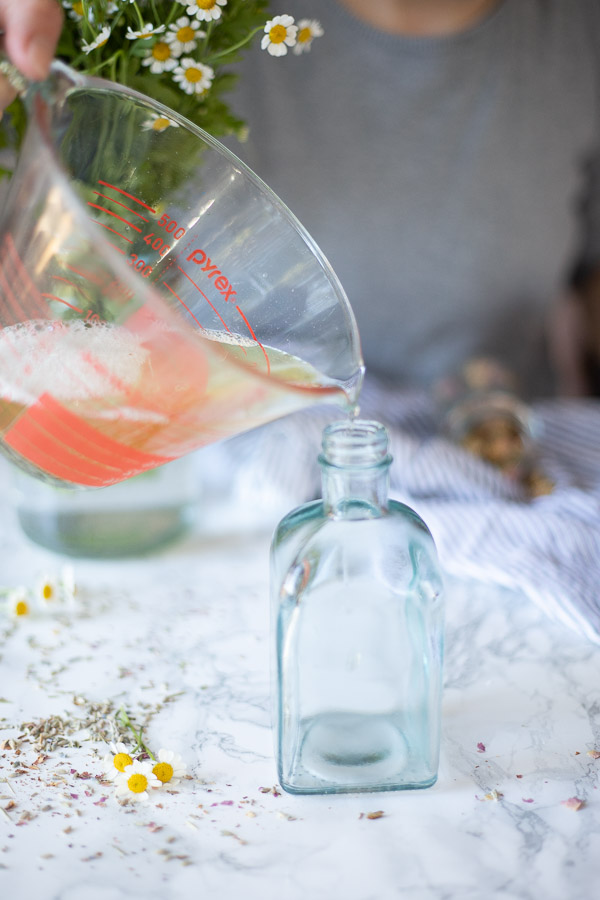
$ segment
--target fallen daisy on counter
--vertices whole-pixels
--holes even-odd
[[[58,574],[45,573],[37,579],[35,584],[31,589],[25,585],[8,588],[0,588],[0,595],[5,597],[0,603],[0,609],[14,619],[22,619],[32,616],[50,614],[64,611],[72,606],[75,598],[76,588],[73,567],[67,565],[62,568]]]
[[[119,724],[130,730],[135,740],[135,744],[132,748],[121,741],[110,743],[111,752],[103,757],[104,776],[114,783],[116,798],[122,800],[144,801],[149,799],[148,790],[157,789],[166,786],[172,787],[186,776],[186,764],[180,755],[172,750],[161,748],[156,756],[144,741],[142,735],[142,729],[137,729],[131,721],[125,709],[121,707],[118,714]]]

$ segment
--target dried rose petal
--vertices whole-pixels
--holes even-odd
[[[477,745],[477,751],[481,753],[485,752],[486,748],[484,744],[482,742],[478,742]]]
[[[587,755],[594,759],[599,759],[600,757],[600,751],[594,749],[587,752]]]
[[[561,802],[561,804],[570,809],[577,811],[584,806],[584,801],[576,797],[572,797],[567,800]]]

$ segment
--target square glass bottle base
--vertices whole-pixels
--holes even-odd
[[[432,786],[437,781],[437,771],[425,762],[422,748],[414,746],[414,741],[408,740],[401,728],[387,716],[338,712],[321,714],[303,721],[297,749],[288,771],[279,770],[280,785],[290,793],[316,794],[424,789]]]

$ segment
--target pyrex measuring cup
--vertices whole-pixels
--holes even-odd
[[[364,373],[356,324],[345,293],[324,257],[294,216],[260,180],[219,142],[167,108],[120,85],[82,75],[55,61],[48,81],[27,87],[28,127],[0,225],[0,449],[23,468],[41,478],[75,486],[106,486],[164,463],[200,447],[319,401],[355,402]]]

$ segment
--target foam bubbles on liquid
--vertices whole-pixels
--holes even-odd
[[[29,404],[48,391],[58,400],[69,401],[114,397],[135,386],[141,376],[142,369],[149,352],[141,345],[140,338],[126,329],[102,323],[87,324],[80,320],[65,322],[37,320],[6,327],[0,331],[0,397],[12,402]]]

